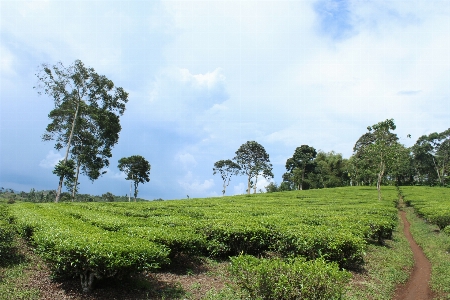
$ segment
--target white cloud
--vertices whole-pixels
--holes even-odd
[[[188,169],[196,166],[197,164],[197,162],[192,154],[188,153],[180,153],[176,155],[175,160],[176,161],[180,163],[184,169]]]
[[[17,74],[15,73],[13,65],[15,57],[14,56],[9,50],[2,45],[0,45],[0,54],[1,52],[0,59],[0,75],[1,77],[6,76],[11,76]]]
[[[111,171],[111,169],[107,168],[101,170],[108,172],[106,173],[109,178],[122,180],[126,178],[128,176],[125,173],[120,171],[118,172]]]
[[[202,181],[198,179],[193,176],[192,172],[189,171],[182,179],[178,180],[178,182],[181,187],[189,196],[189,192],[191,197],[197,195],[204,195],[208,190],[214,186],[214,180],[212,179],[207,179],[202,182]]]
[[[257,193],[264,192],[266,191],[265,187],[272,181],[267,179],[261,176],[259,176],[258,179],[258,181],[256,185],[256,189]]]
[[[53,168],[54,168],[59,161],[63,159],[63,157],[57,151],[56,153],[52,150],[50,150],[45,159],[41,160],[39,164],[40,167],[48,169]]]
[[[218,68],[211,72],[192,74],[189,70],[180,68],[170,68],[161,73],[151,84],[151,88],[149,92],[149,103],[145,106],[149,109],[144,110],[143,113],[155,120],[179,122],[187,127],[196,125],[194,118],[198,115],[205,113],[208,109],[212,108],[226,100],[229,96],[227,90],[225,77],[222,73],[222,69]]]
[[[234,195],[238,195],[245,194],[246,192],[247,186],[242,183],[242,182],[238,184],[240,185],[234,185],[233,188],[233,193]]]
[[[179,73],[181,81],[190,83],[194,87],[198,89],[215,89],[218,85],[222,85],[225,81],[225,77],[222,73],[222,68],[217,68],[212,72],[208,72],[205,74],[197,74],[195,75],[190,73],[188,69],[179,69]]]

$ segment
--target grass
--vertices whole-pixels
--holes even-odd
[[[357,299],[369,299],[373,300],[392,299],[393,295],[398,284],[403,283],[409,278],[409,272],[413,265],[413,256],[408,242],[403,234],[403,225],[399,219],[399,225],[394,232],[392,240],[387,240],[383,246],[372,244],[369,245],[364,258],[365,263],[364,268],[361,273],[353,273],[354,277],[350,284],[346,297],[346,299],[352,300]]]
[[[411,225],[410,229],[413,236],[418,245],[422,248],[426,256],[430,261],[432,265],[431,286],[432,290],[436,293],[438,299],[450,299],[450,236],[442,232],[441,233],[436,225],[432,225],[419,218],[414,212],[413,208],[406,208],[407,218]]]
[[[25,249],[23,243],[19,238],[14,241],[14,246],[8,256],[4,258],[0,265],[0,299],[25,299],[27,300],[40,299],[40,294],[39,289],[28,286],[28,283],[31,279],[32,275],[29,270],[40,266],[40,264],[33,260],[31,256],[25,253]]]

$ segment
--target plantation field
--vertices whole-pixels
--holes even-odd
[[[255,290],[255,286],[264,286],[273,293],[267,299],[290,299],[299,294],[317,299],[327,299],[340,298],[348,288],[352,277],[350,271],[355,274],[370,266],[369,258],[383,253],[386,262],[398,253],[396,249],[386,250],[393,243],[401,243],[398,233],[398,191],[393,187],[383,187],[383,200],[379,201],[375,187],[350,187],[342,188],[272,193],[215,198],[131,203],[126,202],[104,203],[16,203],[8,206],[10,218],[16,229],[46,261],[55,275],[62,277],[81,277],[83,291],[92,290],[94,280],[101,278],[125,276],[138,272],[153,272],[176,263],[181,256],[204,257],[222,260],[232,256],[230,274],[243,293],[256,297],[265,291]],[[418,205],[420,199],[426,201],[426,195],[433,195],[426,188],[402,187],[401,191],[406,201],[412,205]],[[395,269],[404,268],[408,264],[409,254],[405,253],[405,257]],[[447,189],[440,189],[437,199],[448,198]],[[296,286],[303,286],[302,290],[290,289],[288,281]],[[271,282],[263,280],[270,273]],[[393,278],[393,287],[399,278]],[[319,289],[322,296],[314,294]],[[357,295],[350,291],[347,295]],[[390,299],[381,297],[372,299]]]
[[[429,222],[438,226],[440,230],[447,231],[450,235],[450,194],[448,188],[422,187],[402,187],[405,202],[409,205],[413,206],[418,215]]]

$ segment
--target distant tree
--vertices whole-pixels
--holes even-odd
[[[222,194],[225,195],[226,189],[226,188],[229,184],[233,175],[238,175],[240,170],[241,169],[239,165],[231,160],[227,159],[229,160],[221,160],[214,163],[213,172],[213,176],[217,173],[219,173],[220,174],[223,181],[223,187]]]
[[[267,193],[269,193],[278,192],[279,190],[277,183],[271,182],[265,187]]]
[[[367,127],[368,132],[359,138],[354,147],[354,154],[360,161],[365,163],[367,168],[371,169],[376,175],[376,180],[379,200],[381,200],[381,185],[384,178],[388,172],[392,172],[395,162],[398,158],[398,154],[404,146],[399,144],[397,135],[390,131],[397,129],[393,119],[388,119],[371,126]]]
[[[115,88],[113,82],[102,75],[98,75],[93,68],[86,68],[80,60],[76,60],[73,64],[66,68],[61,62],[51,67],[44,63],[40,68],[37,75],[39,83],[36,87],[39,95],[43,93],[54,99],[55,108],[49,113],[49,117],[52,121],[47,127],[42,139],[45,141],[56,140],[55,149],[60,150],[66,147],[66,152],[62,161],[66,163],[69,159],[69,152],[76,164],[76,174],[73,179],[73,188],[77,188],[78,174],[80,167],[91,180],[97,179],[100,175],[100,170],[110,164],[108,160],[111,156],[111,148],[117,143],[120,130],[119,117],[125,111],[125,104],[128,100],[128,94],[120,87]],[[64,176],[60,176],[55,202],[59,201],[61,197],[61,192]]]
[[[391,161],[391,165],[388,171],[387,175],[391,182],[398,186],[405,185],[413,184],[414,180],[415,173],[412,152],[412,148],[405,147],[403,144],[397,143],[394,148],[396,148]]]
[[[440,133],[435,132],[428,135],[424,135],[420,137],[412,148],[416,168],[419,174],[426,177],[428,182],[431,184],[436,180],[441,186],[445,186],[450,170],[450,128]]]
[[[247,176],[247,194],[249,194],[252,187],[254,188],[254,193],[256,193],[256,185],[258,180],[258,176],[262,176],[267,179],[273,178],[272,168],[272,164],[270,162],[269,156],[262,145],[254,141],[249,141],[244,144],[243,143],[235,153],[236,155],[233,160],[239,165],[240,169],[240,173]]]
[[[34,202],[35,200],[36,195],[35,190],[33,187],[28,194],[27,200],[31,202]]]
[[[143,184],[150,181],[150,172],[151,166],[149,162],[143,157],[139,155],[133,155],[133,156],[121,158],[118,162],[119,162],[118,168],[127,175],[126,180],[132,180],[134,184],[134,200],[136,201],[137,196],[138,192],[137,188],[139,183]]]
[[[312,188],[329,188],[342,186],[349,185],[349,181],[350,179],[348,175],[347,164],[347,159],[343,159],[342,155],[333,151],[326,153],[319,150],[314,161],[315,165],[314,171],[310,174],[309,179],[310,184]]]
[[[114,198],[115,198],[113,194],[109,192],[108,192],[104,194],[103,193],[102,198],[106,200],[104,201],[110,202],[114,202]]]
[[[313,172],[315,164],[314,163],[314,159],[317,154],[315,148],[307,145],[303,145],[296,148],[295,152],[294,152],[293,156],[286,161],[286,170],[292,175],[292,180],[295,184],[298,190],[303,190],[303,184],[305,180],[305,175],[309,172]]]

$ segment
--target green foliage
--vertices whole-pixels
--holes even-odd
[[[70,159],[66,161],[62,160],[60,160],[55,166],[53,173],[54,174],[61,178],[65,178],[65,183],[67,187],[71,188],[75,179],[75,162]],[[31,194],[35,193],[33,189],[30,193]],[[34,195],[30,195],[34,198]]]
[[[272,168],[272,164],[270,162],[269,156],[263,146],[258,143],[254,141],[249,141],[244,144],[243,143],[235,153],[236,155],[233,159],[240,168],[240,173],[248,177],[247,182],[247,194],[249,194],[252,187],[254,188],[254,192],[256,195],[256,186],[259,175],[267,179],[273,178]]]
[[[279,188],[277,184],[273,182],[270,182],[265,188],[267,193],[279,192]]]
[[[406,202],[414,208],[418,214],[429,222],[438,226],[441,231],[446,227],[450,225],[450,196],[449,198],[450,191],[448,188],[428,187],[403,187],[404,198]]]
[[[443,231],[445,233],[450,236],[450,225],[449,225],[445,227]]]
[[[234,279],[239,286],[248,293],[250,299],[265,299],[269,300],[290,299],[342,299],[345,287],[351,276],[349,272],[344,271],[340,271],[337,265],[333,263],[327,263],[321,259],[311,261],[307,261],[301,257],[285,260],[279,258],[267,259],[260,259],[246,255],[231,258],[230,270]]]
[[[366,188],[344,188],[270,193],[210,199],[198,199],[174,201],[125,202],[59,203],[18,203],[10,207],[15,218],[18,232],[32,243],[40,254],[48,260],[56,273],[70,276],[81,275],[85,277],[108,276],[116,272],[123,273],[139,270],[138,264],[145,267],[147,263],[155,266],[167,263],[169,259],[181,254],[202,255],[225,258],[231,255],[246,254],[263,255],[268,252],[281,257],[305,256],[309,261],[319,258],[346,268],[359,268],[367,245],[375,241],[380,243],[390,238],[397,223],[397,213],[394,202],[398,194],[395,188],[386,188],[386,201],[376,201],[376,191]],[[137,259],[136,255],[145,258],[145,262]],[[87,275],[79,270],[90,270]]]
[[[168,249],[164,246],[128,236],[122,233],[106,231],[60,212],[54,205],[42,204],[38,205],[34,204],[24,203],[17,206],[14,212],[14,216],[19,232],[35,246],[36,252],[48,261],[54,274],[64,276],[81,276],[84,289],[91,290],[93,281],[86,282],[86,278],[99,278],[120,275],[124,275],[141,270],[151,270],[157,268],[161,265],[168,263]]]
[[[450,171],[450,128],[440,133],[435,132],[428,135],[424,135],[420,137],[412,148],[414,156],[414,164],[418,177],[419,182],[431,185],[439,184],[439,185],[444,186],[448,184],[448,175]]]
[[[181,226],[173,226],[161,225],[163,226],[151,227],[147,226],[137,227],[130,227],[122,230],[122,232],[130,236],[137,237],[166,246],[170,249],[170,256],[173,257],[182,253],[192,255],[197,255],[205,253],[208,246],[205,236],[197,233],[192,228]]]
[[[114,195],[112,193],[108,192],[102,195],[102,199],[103,198],[106,200],[104,201],[113,202],[114,200]]]
[[[315,167],[314,171],[308,175],[308,181],[311,188],[330,188],[350,185],[349,170],[348,164],[348,160],[343,158],[341,154],[333,152],[326,153],[321,151],[319,151],[314,161]]]
[[[11,218],[8,207],[4,204],[0,204],[0,261],[3,261],[7,257],[13,242],[14,234],[14,227],[10,223]]]
[[[241,168],[238,164],[229,159],[227,160],[221,160],[214,163],[213,174],[214,176],[217,172],[218,173],[220,174],[223,181],[223,187],[222,194],[225,195],[226,189],[226,188],[229,184],[232,176],[234,175],[238,175]]]
[[[315,166],[314,158],[316,157],[317,153],[314,147],[306,145],[301,145],[303,146],[297,147],[292,157],[286,161],[286,169],[289,173],[290,177],[286,175],[283,179],[286,181],[291,181],[297,190],[302,190],[305,179],[308,173],[313,171]]]
[[[66,67],[61,62],[53,66],[42,64],[37,74],[39,83],[36,87],[39,95],[44,94],[54,99],[55,108],[48,115],[51,120],[42,139],[46,141],[55,140],[55,149],[60,150],[66,146],[66,153],[62,163],[67,163],[69,152],[76,163],[76,176],[66,178],[67,185],[72,188],[74,195],[78,185],[78,175],[80,168],[91,180],[95,180],[102,174],[101,169],[109,165],[109,159],[112,155],[110,150],[118,141],[120,129],[119,117],[124,113],[125,105],[128,101],[128,94],[120,87],[114,87],[114,83],[103,75],[98,75],[93,68],[86,68],[80,60],[76,60],[72,65]],[[55,202],[59,201],[64,177],[67,173],[62,170],[55,170],[60,178]]]
[[[208,247],[208,251],[211,256],[220,257],[227,257],[231,255],[236,255],[240,253],[252,254],[256,255],[268,250],[271,245],[275,240],[274,238],[277,234],[269,224],[263,224],[252,219],[244,221],[243,217],[233,221],[229,220],[220,220],[219,222],[208,225],[204,230],[205,233],[209,242]]]
[[[381,185],[387,176],[394,177],[396,181],[400,181],[400,177],[408,176],[405,170],[409,170],[410,161],[409,152],[403,145],[399,143],[397,135],[391,132],[397,128],[393,119],[388,119],[371,126],[367,127],[368,132],[361,136],[356,143],[353,149],[354,153],[351,161],[353,164],[352,177],[356,183],[363,181],[368,181],[369,183],[376,182],[379,198],[381,200]]]
[[[133,155],[133,156],[121,158],[118,166],[119,170],[123,172],[127,175],[126,180],[132,180],[134,183],[134,196],[135,202],[138,192],[137,188],[139,183],[144,183],[150,181],[150,176],[149,178],[151,166],[149,162],[143,157],[139,155]]]
[[[342,267],[349,269],[359,267],[363,261],[363,256],[366,243],[363,238],[354,234],[351,230],[339,229],[334,229],[328,226],[313,226],[304,225],[292,227],[286,231],[282,235],[277,241],[275,245],[275,250],[285,256],[295,256],[300,255],[311,259],[315,259],[320,257],[337,263]]]

